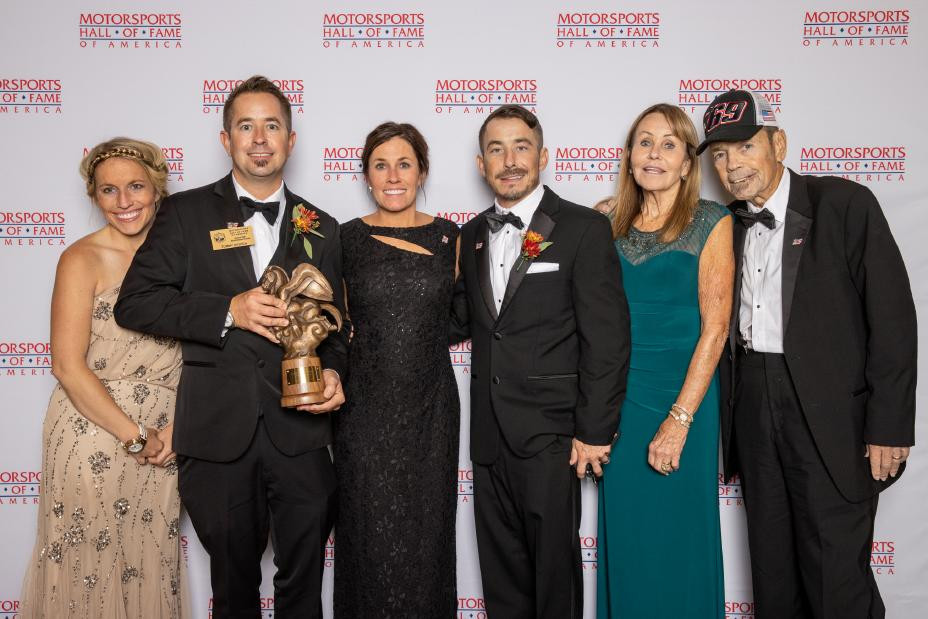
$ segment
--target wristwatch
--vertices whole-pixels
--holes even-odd
[[[143,450],[147,442],[147,429],[140,423],[138,422],[139,436],[123,443],[123,446],[129,454],[138,454]]]

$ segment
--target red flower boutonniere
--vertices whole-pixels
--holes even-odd
[[[293,207],[291,221],[294,228],[294,232],[291,244],[295,241],[298,235],[302,236],[304,249],[309,259],[313,259],[312,245],[306,235],[313,234],[321,238],[326,238],[317,230],[320,226],[319,215],[313,210],[306,209],[301,202]]]
[[[517,268],[521,268],[523,262],[534,260],[543,251],[553,244],[552,242],[544,240],[544,237],[540,234],[529,229],[523,236],[520,261]]]

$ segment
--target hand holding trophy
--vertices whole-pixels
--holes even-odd
[[[330,302],[334,300],[332,287],[323,274],[315,267],[305,262],[294,268],[291,277],[279,266],[272,265],[267,268],[261,278],[260,285],[265,292],[287,302],[287,327],[270,327],[284,350],[282,365],[282,391],[281,406],[292,407],[325,401],[321,362],[315,351],[328,335],[342,329],[342,315]],[[322,311],[334,317],[334,325]]]

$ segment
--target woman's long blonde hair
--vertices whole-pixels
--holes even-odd
[[[690,164],[689,173],[682,180],[668,219],[660,230],[660,240],[666,243],[674,240],[680,236],[694,216],[699,197],[701,178],[699,159],[695,152],[698,142],[696,130],[690,118],[678,107],[672,104],[660,103],[651,106],[641,112],[632,125],[626,139],[619,171],[619,178],[612,220],[613,238],[627,237],[634,220],[641,211],[641,206],[644,200],[644,193],[631,173],[630,160],[632,145],[639,124],[648,114],[661,113],[671,127],[673,135],[685,143]]]

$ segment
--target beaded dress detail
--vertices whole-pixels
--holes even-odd
[[[174,618],[183,616],[183,581],[179,537],[179,501],[176,464],[164,468],[138,464],[111,434],[89,421],[74,406],[59,383],[52,392],[43,427],[42,469],[36,546],[25,577],[20,618],[102,617],[119,619],[140,618]],[[160,430],[173,421],[176,390],[182,366],[180,346],[173,339],[149,336],[123,329],[116,324],[112,313],[120,288],[113,288],[94,297],[87,363],[120,408],[133,420]]]

